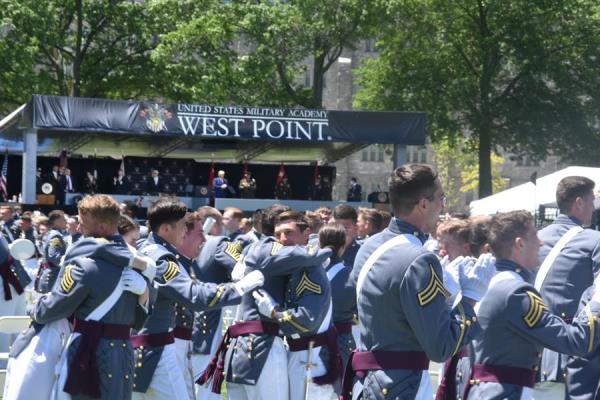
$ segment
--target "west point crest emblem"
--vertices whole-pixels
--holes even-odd
[[[146,120],[146,126],[151,132],[157,133],[167,130],[166,121],[173,117],[172,111],[167,108],[161,106],[157,104],[152,105],[142,105],[138,115]]]

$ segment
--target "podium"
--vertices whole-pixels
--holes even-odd
[[[36,204],[39,205],[54,205],[55,203],[55,195],[49,194],[40,194],[36,195]]]

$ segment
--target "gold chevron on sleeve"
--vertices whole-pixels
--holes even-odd
[[[240,261],[241,257],[241,244],[238,242],[234,243],[228,242],[225,250],[225,254],[229,255],[231,258],[237,262]]]
[[[321,286],[314,282],[310,280],[310,279],[305,271],[302,275],[301,279],[295,290],[296,291],[296,295],[300,296],[304,291],[312,292],[318,295],[322,295],[322,290]]]
[[[178,264],[172,261],[168,261],[168,264],[165,273],[163,274],[163,278],[165,282],[166,283],[175,278],[180,272],[180,270]]]
[[[225,290],[225,287],[223,286],[218,286],[214,297],[208,305],[208,307],[212,307],[215,306],[221,297]]]
[[[75,284],[75,281],[72,275],[72,271],[75,267],[74,265],[70,264],[65,267],[65,271],[62,277],[60,282],[60,286],[63,292],[68,293],[72,290]]]
[[[281,243],[277,242],[271,242],[273,243],[270,254],[271,256],[274,255],[280,251],[283,247],[283,246]]]
[[[431,277],[426,287],[417,294],[419,305],[423,307],[433,301],[438,294],[442,294],[446,298],[450,296],[450,294],[444,287],[442,282],[435,271],[434,267],[430,263]]]
[[[543,299],[532,291],[527,291],[526,293],[529,298],[530,302],[529,308],[527,312],[523,317],[526,324],[529,328],[533,328],[537,324],[541,318],[544,312],[547,308],[543,301]]]
[[[52,247],[60,247],[60,248],[64,247],[64,243],[63,242],[59,237],[54,237],[56,238],[51,239],[49,243],[49,246]]]

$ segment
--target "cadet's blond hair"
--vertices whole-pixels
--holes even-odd
[[[111,228],[117,229],[120,215],[119,203],[110,196],[102,194],[96,195],[88,195],[78,202],[78,207],[79,213],[91,216],[93,219],[106,224]]]

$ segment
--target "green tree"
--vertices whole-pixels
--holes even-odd
[[[444,136],[465,135],[478,153],[479,197],[492,194],[492,151],[499,148],[520,154],[527,153],[542,158],[555,152],[565,159],[592,160],[593,151],[600,143],[597,112],[598,104],[600,44],[598,2],[586,0],[577,1],[555,0],[524,1],[478,0],[463,2],[439,0],[393,0],[388,2],[387,16],[379,45],[384,49],[380,58],[366,63],[360,74],[360,82],[363,88],[356,98],[356,106],[374,109],[420,110],[427,112],[429,132],[434,141]]]
[[[289,1],[224,2],[209,0],[194,3],[190,1],[161,0],[153,3],[154,7],[165,9],[176,17],[167,19],[180,21],[178,16],[183,8],[188,18],[183,22],[177,23],[162,36],[160,44],[153,57],[168,73],[175,87],[167,88],[170,97],[181,97],[191,101],[204,101],[208,95],[214,101],[289,106],[299,105],[309,108],[321,108],[325,74],[338,59],[344,49],[352,48],[361,39],[369,36],[375,24],[377,13],[376,0],[335,0],[324,2],[315,0]],[[302,77],[306,71],[311,71],[310,85],[306,85]]]
[[[134,97],[146,95],[155,96],[155,71],[149,54],[156,44],[156,37],[153,31],[153,18],[144,3],[121,0],[100,1],[90,0],[0,0],[0,19],[2,26],[0,37],[0,50],[3,55],[0,59],[0,105],[5,110],[25,101],[33,93],[95,97]]]

